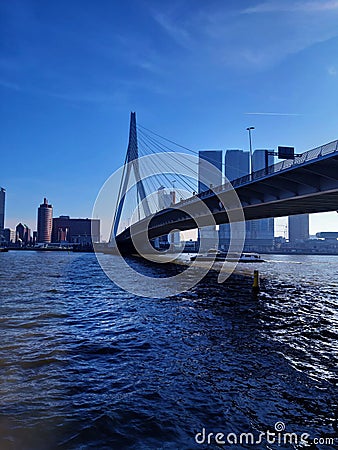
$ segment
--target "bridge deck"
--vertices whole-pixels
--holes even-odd
[[[212,213],[217,224],[229,222],[227,211],[219,205],[220,197],[225,205],[229,199],[229,193],[233,186],[241,202],[246,220],[287,216],[297,214],[333,211],[338,210],[338,140],[309,151],[292,160],[287,160],[235,180],[230,184],[225,184],[199,194],[177,204],[173,207],[159,212],[153,216],[148,228],[149,238],[154,238],[168,233],[174,229],[186,230],[196,228],[196,224],[193,218],[198,216],[202,219],[195,205],[202,199]],[[143,232],[148,219],[144,219],[133,225],[133,235]],[[116,239],[117,243],[130,240],[130,228],[126,228]],[[211,223],[205,216],[205,226]],[[187,212],[180,211],[181,206],[185,208]]]

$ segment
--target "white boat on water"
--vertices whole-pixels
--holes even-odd
[[[247,252],[239,254],[235,253],[229,253],[225,252],[215,249],[210,249],[204,256],[203,254],[194,256],[189,259],[192,261],[196,260],[201,261],[206,261],[215,260],[215,262],[220,261],[239,262],[248,263],[252,263],[265,262],[258,253],[247,253]]]

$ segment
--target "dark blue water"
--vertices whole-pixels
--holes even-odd
[[[313,438],[337,438],[338,395],[338,355],[337,348],[338,326],[338,257],[269,257],[270,261],[259,266],[264,276],[261,295],[256,299],[251,296],[251,279],[236,276],[220,286],[212,275],[189,292],[173,298],[153,299],[135,297],[114,286],[101,270],[93,254],[75,254],[27,252],[9,252],[0,255],[0,449],[30,450],[67,449],[136,449],[254,448],[258,449],[303,448],[300,444],[270,444],[265,441],[254,445],[243,443],[220,445],[213,440],[210,445],[196,443],[195,435],[200,432],[255,433],[274,431],[275,422],[284,422],[287,431],[300,434],[306,432]],[[158,269],[136,263],[140,269],[156,276]],[[337,445],[310,445],[311,449],[337,448]],[[243,269],[251,273],[252,266]]]

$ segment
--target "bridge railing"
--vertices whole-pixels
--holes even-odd
[[[200,198],[208,197],[213,191],[217,193],[233,187],[235,188],[240,186],[253,180],[261,179],[270,174],[280,172],[291,167],[303,164],[303,163],[311,161],[338,151],[338,139],[327,144],[315,148],[304,153],[299,156],[296,156],[294,160],[284,160],[276,164],[269,166],[266,168],[259,170],[236,179],[228,183],[215,187],[213,189],[202,192],[196,195]],[[192,201],[192,198],[181,201],[180,203],[186,203]]]
[[[219,192],[224,191],[233,187],[235,188],[251,181],[263,178],[270,174],[280,172],[293,166],[301,165],[302,164],[336,152],[338,152],[338,139],[322,146],[317,147],[302,154],[300,156],[296,156],[294,160],[284,160],[276,164],[269,166],[268,167],[236,179],[230,182],[212,188],[212,189],[196,194],[199,198],[207,197],[214,192]],[[190,203],[194,197],[189,198],[181,201],[180,204]]]
[[[233,187],[237,187],[247,182],[258,179],[263,178],[267,175],[271,174],[276,173],[289,168],[295,166],[314,160],[318,158],[338,151],[338,139],[329,143],[306,152],[305,152],[299,156],[296,156],[294,160],[285,160],[273,165],[268,167],[244,176],[234,180],[232,182]]]

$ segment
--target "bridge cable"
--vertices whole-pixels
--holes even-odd
[[[149,129],[139,124],[138,123],[138,127],[142,128],[142,129],[146,130],[151,133],[158,137],[177,146],[190,152],[196,155],[199,155],[199,151],[195,151],[189,148],[175,142],[169,139],[164,137],[157,133],[156,133]],[[229,168],[236,169],[237,171],[238,167],[231,165],[226,165],[226,163],[222,161],[222,166],[226,166]],[[243,176],[244,176],[248,174],[244,174]],[[237,178],[241,178],[242,176],[241,176]],[[140,130],[139,130],[140,132],[142,131]]]
[[[170,185],[172,183],[172,179],[171,181],[166,174],[171,172],[168,172],[168,167],[164,167],[164,168],[161,167],[152,160],[153,161],[151,161],[156,168],[167,181]],[[183,177],[179,174],[177,174],[173,172],[173,173],[176,177],[180,178],[185,188],[187,187],[194,190],[195,188]],[[148,145],[141,136],[140,139],[146,146],[148,150],[149,151],[154,154],[159,154],[159,152],[149,148],[149,145]],[[168,158],[173,156],[168,154]]]
[[[161,149],[163,153],[169,153],[165,150],[164,150],[160,143],[157,142],[157,141],[141,132],[141,135],[150,142],[150,144],[155,146],[155,148],[159,148]],[[172,152],[167,156],[169,157],[186,168],[190,171],[191,171],[191,167],[190,167],[177,159],[172,153],[175,153],[169,147],[165,146],[163,146]],[[197,190],[195,186],[190,183],[179,174],[175,174],[176,177],[180,178],[184,185],[193,191]],[[156,154],[160,153],[157,151],[155,151],[148,147],[151,152],[155,154]]]

